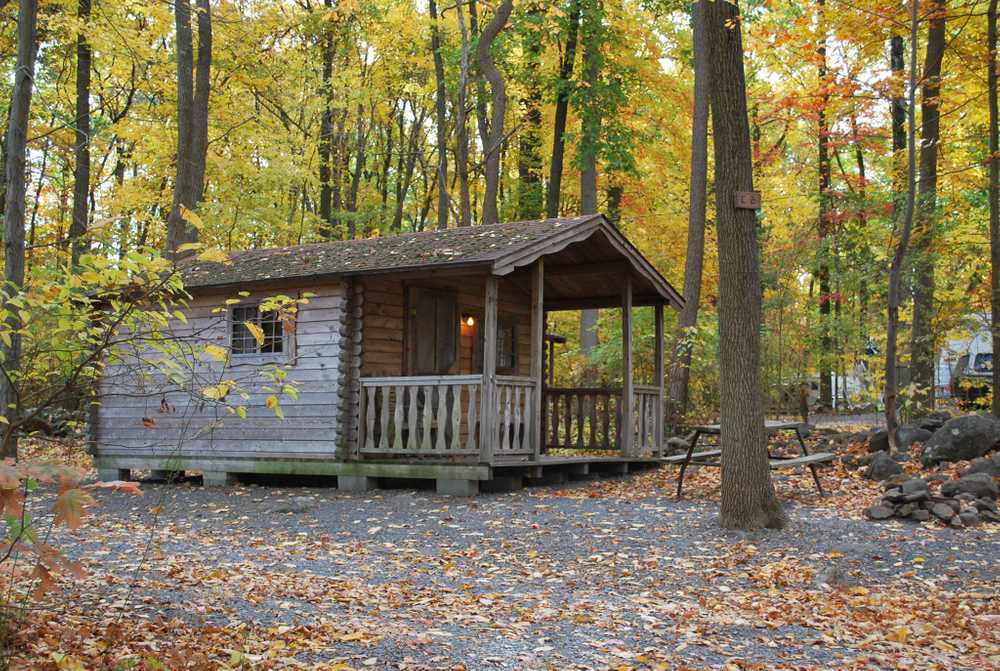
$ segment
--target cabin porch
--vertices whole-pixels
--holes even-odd
[[[482,468],[479,480],[535,478],[546,480],[598,471],[627,472],[630,464],[653,463],[662,453],[664,380],[663,308],[668,302],[624,260],[575,261],[562,251],[500,275],[487,270],[366,278],[354,289],[359,304],[355,338],[361,342],[355,430],[346,459],[358,465],[417,464],[427,466]],[[619,308],[622,339],[621,386],[555,386],[551,377],[554,335],[547,332],[550,312],[594,308]],[[651,305],[655,316],[655,359],[651,379],[636,380],[633,371],[633,308]],[[439,486],[466,491],[478,488],[476,482]],[[376,483],[362,479],[351,483],[363,489]]]

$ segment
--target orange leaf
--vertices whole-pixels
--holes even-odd
[[[54,524],[64,523],[69,529],[77,529],[80,525],[85,507],[94,503],[93,497],[87,492],[79,488],[71,488],[64,491],[59,494],[54,505],[55,516]]]

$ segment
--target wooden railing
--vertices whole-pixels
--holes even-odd
[[[452,375],[448,376],[384,377],[361,378],[358,455],[401,456],[405,455],[478,457],[485,461],[538,454],[533,445],[533,423],[538,402],[535,381],[529,377],[497,376],[492,409],[484,409],[483,380],[481,375]],[[596,388],[546,388],[543,400],[541,437],[544,451],[559,449],[592,452],[621,450],[622,427],[622,389]],[[631,420],[632,452],[636,455],[646,455],[657,450],[661,399],[658,387],[635,385]],[[485,449],[481,449],[481,431],[491,434]],[[489,430],[485,428],[484,415],[490,418]]]
[[[621,421],[620,414],[622,390],[603,388],[546,388],[545,393],[545,449],[608,450],[617,450]]]
[[[493,454],[499,456],[527,455],[532,453],[532,434],[531,427],[534,416],[535,381],[529,377],[509,376],[497,376],[496,401],[496,421]]]
[[[363,454],[423,455],[479,455],[479,424],[482,378],[478,375],[456,375],[450,376],[377,377],[362,378],[358,450]]]
[[[657,434],[661,431],[659,419],[662,412],[662,402],[659,387],[648,385],[634,385],[634,407],[635,429],[633,444],[634,451],[638,454],[657,451],[660,447],[660,441]]]
[[[546,388],[544,403],[544,443],[546,450],[565,449],[580,451],[616,451],[621,449],[622,421],[622,389],[596,388]],[[657,386],[635,385],[633,395],[633,409],[631,426],[633,433],[632,449],[635,454],[650,453],[658,448],[657,436],[659,421],[660,394]]]

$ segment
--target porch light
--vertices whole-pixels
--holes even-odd
[[[472,328],[475,324],[475,318],[469,313],[462,313],[461,318],[461,322],[465,325]]]

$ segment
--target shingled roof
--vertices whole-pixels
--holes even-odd
[[[379,273],[471,266],[489,267],[493,273],[504,274],[529,263],[539,256],[559,249],[590,236],[600,228],[617,240],[639,271],[661,287],[663,296],[676,303],[680,296],[618,231],[601,214],[455,228],[354,240],[325,242],[284,247],[231,252],[231,264],[192,260],[181,265],[185,286],[191,290],[240,287],[291,280],[310,280]]]

